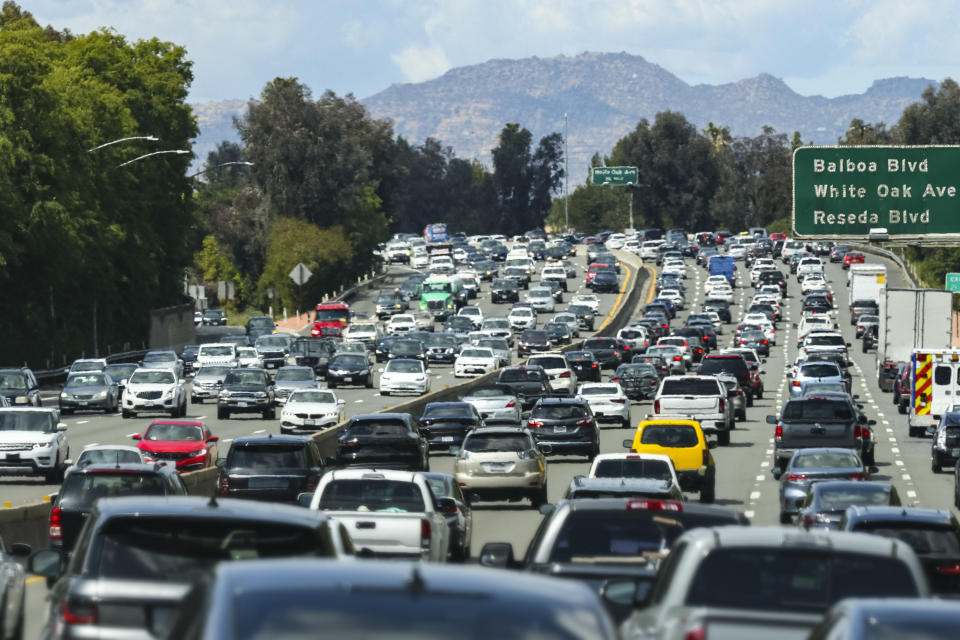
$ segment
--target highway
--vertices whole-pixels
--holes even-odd
[[[747,421],[738,422],[729,446],[712,449],[717,465],[716,504],[743,511],[755,525],[778,524],[777,484],[770,471],[773,457],[773,427],[764,422],[767,414],[776,414],[787,393],[786,365],[797,357],[795,322],[799,322],[801,297],[796,279],[790,276],[783,321],[777,326],[777,344],[763,364],[765,395],[747,410]],[[906,504],[945,508],[952,508],[952,473],[932,474],[929,460],[930,440],[906,437],[906,417],[897,413],[889,394],[880,392],[876,384],[875,353],[863,354],[849,322],[845,272],[837,265],[827,265],[826,274],[834,293],[837,323],[851,346],[853,388],[869,417],[875,419],[877,473],[872,479],[893,481]],[[473,555],[477,554],[486,541],[504,541],[512,543],[516,556],[521,557],[541,518],[526,501],[517,503],[482,503],[474,506]],[[132,442],[126,435],[143,430],[152,417],[124,420],[117,416],[81,415],[68,418],[70,440],[75,454],[87,443]],[[189,407],[188,416],[205,420],[225,442],[244,434],[278,432],[278,422],[243,416],[227,421],[218,421],[212,404]],[[587,473],[587,459],[575,457],[550,457],[548,465],[549,499],[556,502],[575,475]],[[56,491],[56,487],[25,479],[3,478],[4,499],[19,502],[35,501],[39,496]],[[374,390],[338,389],[349,415],[380,410],[388,406]],[[679,328],[690,309],[700,309],[705,271],[688,260],[687,304],[671,325]],[[27,614],[27,637],[36,637],[43,615],[44,582],[32,578],[28,591]],[[719,344],[729,346],[735,324],[753,293],[743,263],[738,263],[740,279],[735,293],[734,324],[725,325]],[[602,452],[622,452],[622,440],[633,434],[630,430],[603,426],[601,444]],[[887,287],[908,286],[895,264],[872,255],[867,260],[887,265]],[[452,473],[453,456],[432,454],[431,470]],[[435,390],[454,381],[450,367],[433,367]],[[493,304],[481,293],[480,303],[486,315],[505,315],[509,307]],[[632,405],[632,420],[635,424],[652,409],[649,401]],[[353,305],[360,311],[372,310],[375,292],[369,292]],[[617,296],[603,294],[600,319],[606,315]],[[403,277],[398,273],[392,277],[397,284]],[[787,267],[778,262],[778,268],[786,274]],[[406,400],[390,398],[392,404]],[[582,283],[582,272],[575,282]]]

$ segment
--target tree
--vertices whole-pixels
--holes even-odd
[[[887,130],[885,124],[881,122],[875,125],[866,123],[860,119],[853,119],[850,124],[843,138],[838,138],[838,144],[844,146],[886,145],[895,143],[893,133]]]
[[[716,125],[712,122],[708,122],[707,127],[701,131],[710,141],[715,151],[719,153],[723,151],[733,140],[728,127],[724,126]]]
[[[556,132],[541,139],[535,152],[531,154],[532,133],[515,123],[507,123],[501,132],[498,146],[492,151],[494,168],[493,179],[499,202],[499,215],[495,229],[506,235],[515,235],[531,229],[543,227],[550,208],[551,197],[563,178],[563,157],[562,136]]]
[[[933,144],[950,145],[957,144],[960,139],[960,87],[952,78],[947,78],[941,83],[939,91],[930,85],[922,94],[922,101],[908,106],[904,111],[896,127],[896,135],[902,145],[928,145]]]

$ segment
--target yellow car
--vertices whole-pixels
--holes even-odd
[[[681,418],[659,418],[655,419],[644,419],[638,426],[634,438],[623,441],[623,446],[632,452],[660,454],[668,456],[673,462],[682,489],[686,491],[698,491],[702,503],[713,503],[715,496],[716,472],[713,458],[699,421]]]

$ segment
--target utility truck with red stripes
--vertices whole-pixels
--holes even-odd
[[[955,403],[960,402],[960,349],[916,349],[911,353],[910,368],[910,401],[908,415],[909,436],[919,436],[934,432],[940,419]]]

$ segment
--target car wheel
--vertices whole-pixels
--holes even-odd
[[[736,420],[737,420],[742,422],[746,420],[746,409],[742,409],[737,411],[736,416]]]
[[[721,446],[728,446],[730,443],[730,431],[721,430],[717,432],[718,444]]]
[[[190,403],[193,404],[202,404],[203,402],[202,398],[194,397],[196,396],[191,396]]]
[[[906,414],[907,412],[907,405],[904,403],[900,403],[898,406],[898,413],[901,414]]]
[[[217,416],[219,420],[225,420],[229,419],[229,412],[225,410],[218,408],[217,412]]]
[[[548,499],[547,496],[547,486],[545,483],[542,488],[536,491],[530,496],[531,504],[534,509],[538,509],[545,504],[547,504]]]
[[[631,424],[632,424],[629,416],[625,418],[624,418],[621,424],[621,428],[627,429],[631,428]]]
[[[792,524],[792,518],[790,514],[781,511],[779,517],[780,524],[787,525]]]
[[[748,394],[746,397],[746,406],[748,407],[752,407],[754,403],[754,398],[753,394]]]
[[[276,418],[276,412],[274,407],[271,407],[263,412],[263,419],[272,420]]]
[[[369,389],[373,388],[373,380],[372,375],[368,375],[367,379],[366,380],[365,387]]]
[[[134,412],[123,410],[121,413],[122,418],[124,419],[136,417],[136,415]]]
[[[699,502],[706,504],[712,504],[715,500],[715,479],[712,479],[708,485],[702,487],[700,491]]]
[[[756,392],[756,399],[762,399],[763,397],[763,389],[761,389]]]
[[[922,436],[923,432],[923,428],[909,427],[908,432],[909,437],[918,437]]]
[[[931,465],[931,469],[934,474],[938,474],[942,472],[942,464],[940,459],[937,454],[933,454],[932,459]]]
[[[62,415],[70,415],[74,413],[74,409],[65,409],[61,408],[60,411]]]
[[[381,390],[380,393],[380,395],[385,397],[390,395],[390,392],[385,390]]]

